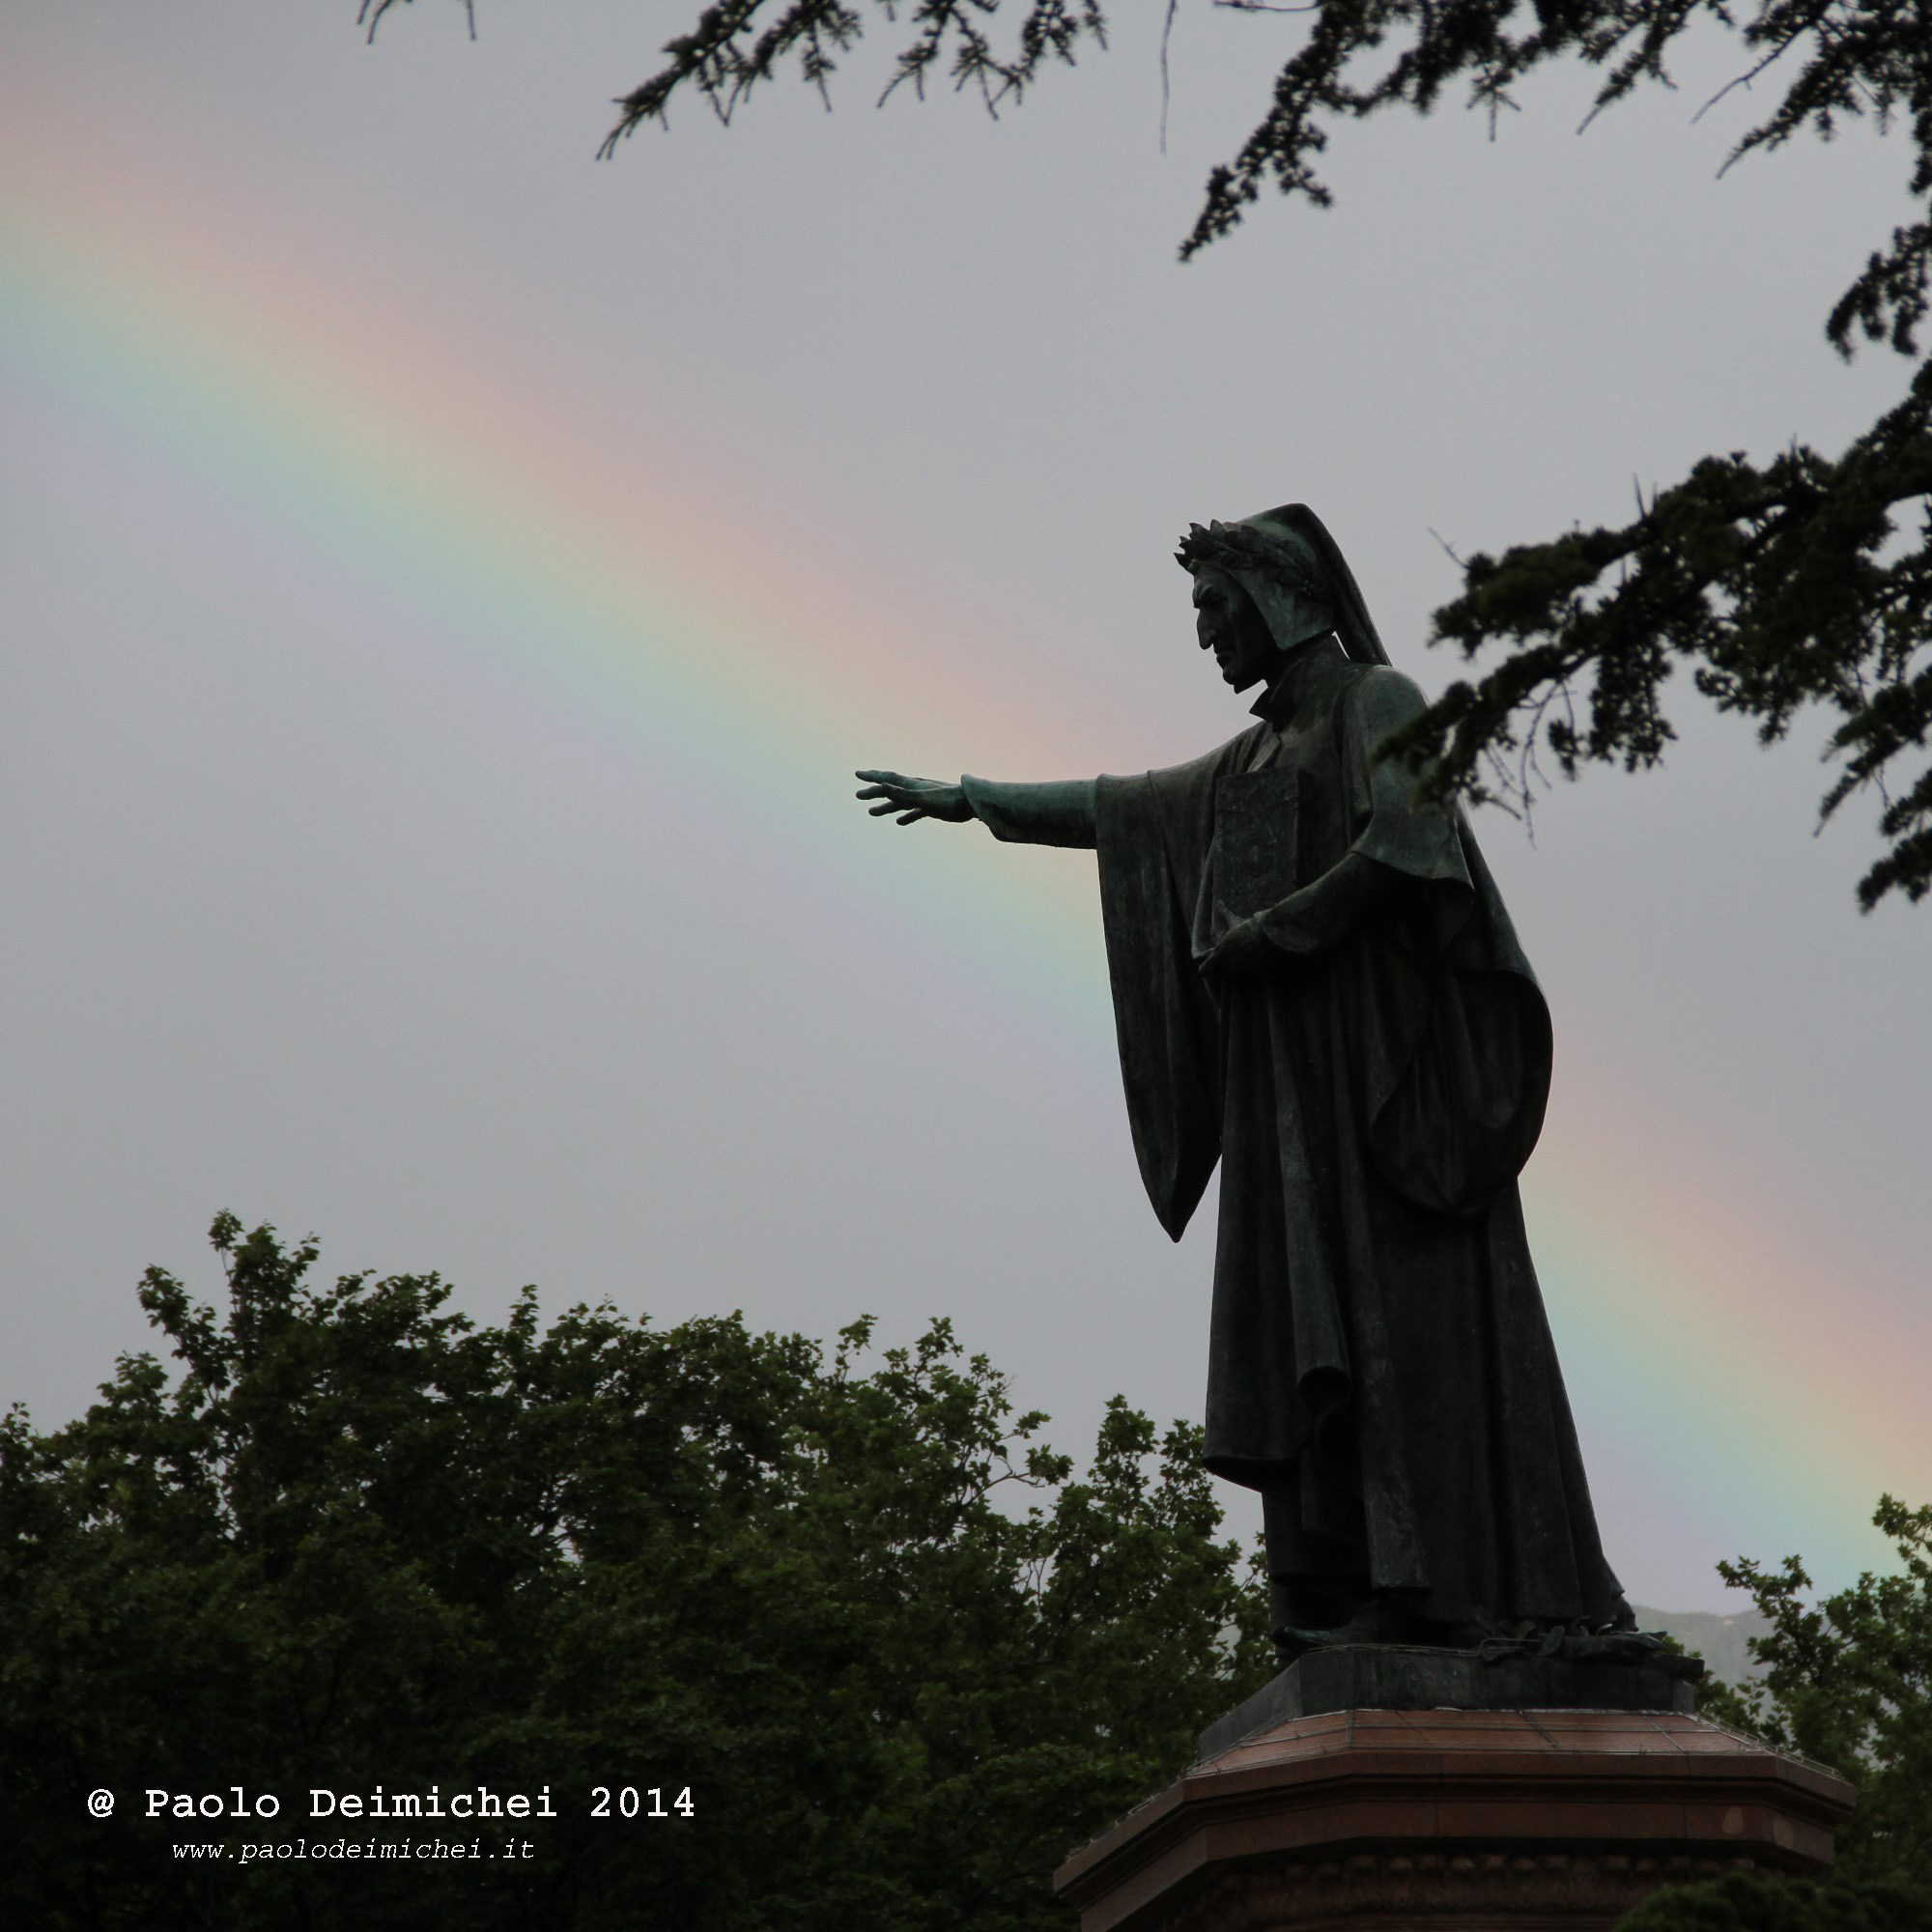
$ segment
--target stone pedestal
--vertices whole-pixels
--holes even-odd
[[[1221,1747],[1061,1866],[1055,1888],[1080,1911],[1082,1932],[1604,1932],[1648,1889],[1738,1867],[1813,1873],[1832,1862],[1833,1832],[1851,1811],[1850,1787],[1825,1772],[1679,1710],[1353,1709],[1283,1718]]]
[[[1422,1646],[1379,1644],[1330,1646],[1307,1653],[1254,1695],[1211,1724],[1199,1739],[1203,1760],[1281,1720],[1348,1710],[1540,1710],[1695,1711],[1694,1686],[1680,1673],[1684,1659],[1639,1663],[1579,1662],[1560,1656],[1505,1656],[1488,1661],[1480,1653]]]

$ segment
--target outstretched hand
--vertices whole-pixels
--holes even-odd
[[[901,826],[928,817],[951,822],[964,822],[976,815],[962,785],[906,777],[891,771],[860,770],[854,775],[868,783],[855,795],[860,801],[876,799],[885,801],[870,807],[870,815],[881,816],[896,813]]]

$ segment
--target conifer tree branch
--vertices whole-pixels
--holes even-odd
[[[1498,784],[1492,754],[1541,740],[1567,777],[1593,761],[1637,769],[1658,763],[1674,733],[1663,706],[1663,686],[1681,661],[1694,665],[1696,687],[1724,709],[1754,719],[1766,742],[1783,735],[1802,707],[1822,703],[1840,716],[1830,746],[1844,767],[1820,803],[1822,818],[1868,785],[1881,793],[1879,829],[1889,847],[1858,888],[1866,909],[1894,890],[1917,901],[1932,890],[1932,763],[1917,771],[1894,796],[1887,781],[1932,750],[1932,367],[1921,365],[1906,398],[1834,461],[1798,444],[1761,469],[1740,455],[1706,459],[1621,528],[1600,528],[1467,559],[1463,593],[1435,613],[1435,634],[1470,657],[1494,644],[1507,654],[1476,682],[1460,682],[1390,745],[1392,753],[1428,765],[1428,792],[1530,805],[1529,781]],[[1583,725],[1541,715],[1551,695],[1592,678]],[[1916,513],[1917,543],[1898,545],[1900,512]]]

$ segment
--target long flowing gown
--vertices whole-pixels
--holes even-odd
[[[1164,1227],[1178,1240],[1219,1160],[1222,1172],[1207,1399],[1206,1462],[1218,1474],[1263,1492],[1277,1627],[1326,1620],[1340,1581],[1403,1598],[1426,1618],[1456,1628],[1617,1621],[1628,1614],[1601,1547],[1577,1442],[1524,1232],[1516,1180],[1539,1135],[1550,1071],[1551,1035],[1544,998],[1461,811],[1413,803],[1409,775],[1372,753],[1424,699],[1401,672],[1350,660],[1333,642],[1297,663],[1256,708],[1262,722],[1206,756],[1170,769],[1096,781],[1094,810],[1109,966],[1131,1131],[1149,1196]],[[1235,919],[1225,882],[1245,867],[1255,798],[1268,799],[1295,884],[1308,884],[1353,851],[1395,875],[1375,912],[1330,949],[1266,971],[1203,974],[1197,964]]]

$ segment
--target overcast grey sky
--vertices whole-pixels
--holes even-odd
[[[721,130],[693,106],[594,165],[611,97],[650,71],[677,6],[480,1],[472,45],[459,5],[421,0],[363,45],[353,8],[71,1],[0,16],[0,733],[7,1395],[61,1417],[144,1335],[132,1286],[151,1261],[214,1288],[200,1235],[217,1208],[321,1236],[331,1269],[440,1267],[481,1315],[534,1279],[551,1307],[604,1295],[663,1320],[721,1308],[820,1335],[871,1309],[895,1341],[946,1312],[1079,1450],[1116,1388],[1163,1418],[1200,1410],[1212,1212],[1170,1249],[1140,1196],[1118,1094],[1087,856],[996,850],[980,830],[874,826],[845,797],[853,765],[1043,778],[1176,761],[1245,722],[1196,652],[1172,543],[1188,523],[1305,498],[1348,550],[1396,661],[1435,690],[1456,668],[1421,645],[1462,552],[1608,519],[1708,450],[1839,445],[1903,384],[1895,359],[1831,355],[1821,319],[1903,204],[1904,146],[1864,129],[1715,175],[1762,95],[1693,110],[1729,73],[1718,47],[1692,48],[1679,93],[1636,100],[1577,137],[1588,84],[1560,75],[1495,128],[1456,110],[1338,133],[1330,213],[1264,201],[1234,239],[1176,266],[1206,171],[1244,135],[1299,24],[1184,4],[1176,18],[1166,154],[1151,17],[993,124],[968,101],[869,107],[886,41],[854,61],[831,115],[788,82]],[[1813,838],[1820,728],[1766,752],[1685,694],[1668,770],[1557,787],[1526,837],[1494,813],[1479,829],[1556,1017],[1557,1091],[1524,1195],[1614,1559],[1640,1600],[1716,1606],[1715,1556],[1804,1548],[1829,1581],[1879,1553],[1856,1521],[1883,1487],[1932,1496],[1923,1170],[1928,1132],[1924,911],[1855,912],[1869,804]]]

